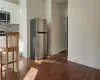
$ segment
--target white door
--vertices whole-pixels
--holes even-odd
[[[61,16],[60,19],[61,31],[61,50],[63,51],[67,51],[67,45],[68,47],[67,40],[68,42],[67,32],[68,34],[67,29],[67,17],[65,17]]]

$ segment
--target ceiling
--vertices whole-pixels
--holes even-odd
[[[52,1],[60,3],[63,3],[69,0],[52,0]]]

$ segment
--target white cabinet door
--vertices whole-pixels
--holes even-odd
[[[0,10],[3,11],[9,12],[10,10],[9,5],[10,7],[10,3],[6,1],[0,1]]]
[[[10,19],[10,23],[12,23],[19,24],[20,22],[20,9],[19,5],[11,3],[10,4],[10,17],[11,15]]]
[[[1,2],[0,0],[0,11],[2,9]]]
[[[9,12],[10,10],[10,3],[6,1],[1,1],[1,6],[2,4],[1,8],[2,6],[2,11],[6,11]]]
[[[1,0],[0,3],[0,10],[3,11],[3,5]]]

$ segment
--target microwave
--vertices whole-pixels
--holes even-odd
[[[0,22],[10,22],[10,14],[11,13],[7,12],[0,11]]]

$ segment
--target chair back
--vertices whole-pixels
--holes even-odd
[[[18,43],[19,39],[19,32],[6,32],[6,48],[15,48],[13,47],[18,48],[18,45],[19,41]]]

